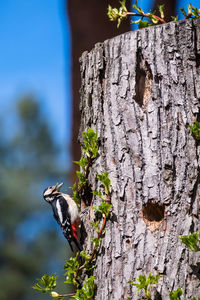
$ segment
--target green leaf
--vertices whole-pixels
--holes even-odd
[[[73,285],[77,286],[79,285],[75,278],[75,275],[77,275],[77,272],[80,266],[80,263],[78,259],[79,255],[79,253],[77,253],[75,257],[72,257],[68,260],[66,262],[64,266],[65,271],[66,269],[65,277],[66,275],[66,279],[65,283],[73,284]],[[78,275],[77,278],[79,278]]]
[[[96,238],[98,237],[94,238],[91,238],[91,240],[94,244],[97,248],[102,240],[102,238]]]
[[[71,298],[69,299],[82,300],[92,300],[94,299],[95,287],[94,276],[91,276],[87,279],[86,279],[84,283],[82,288],[77,290],[75,295]]]
[[[199,19],[200,17],[200,10],[197,8],[193,8],[195,7],[191,4],[189,4],[188,7],[188,14],[191,14],[192,15],[194,19]]]
[[[108,172],[103,172],[105,173],[99,174],[97,175],[97,179],[101,181],[103,184],[105,189],[105,193],[108,195],[109,193],[111,182],[108,176]]]
[[[142,21],[142,19],[139,23],[139,29],[144,28],[149,26],[149,22],[147,21]]]
[[[164,19],[164,3],[163,5],[159,5],[158,7],[160,14],[161,18]]]
[[[148,16],[150,20],[151,20],[154,25],[158,24],[159,20],[156,18],[155,18],[154,14],[150,13],[149,12]]]
[[[194,252],[200,251],[200,247],[198,246],[199,238],[199,232],[200,231],[196,232],[187,236],[180,235],[179,238],[181,239],[182,243],[184,243],[187,247],[189,249]]]
[[[171,16],[172,20],[174,21],[178,21],[178,15],[176,16]]]
[[[136,24],[141,22],[143,18],[141,18],[135,21],[131,21],[132,24]]]
[[[91,257],[91,256],[86,254],[85,251],[86,250],[82,250],[80,253],[80,255],[83,259],[84,258],[85,261],[89,261]]]
[[[83,185],[85,185],[88,179],[85,177],[84,173],[80,171],[76,171],[77,177],[78,177],[80,182],[79,181],[79,185],[85,184]]]
[[[83,144],[82,149],[85,154],[89,157],[94,158],[97,156],[98,152],[98,148],[97,139],[98,135],[94,131],[92,128],[88,128],[88,131],[82,133],[83,137]]]
[[[141,7],[140,8],[137,4],[138,1],[134,1],[136,2],[132,5],[132,8],[136,10],[139,14],[144,14],[144,13]]]
[[[86,281],[85,284],[84,284],[82,289],[85,294],[86,294],[88,298],[93,299],[94,295],[95,285],[94,280],[94,276],[90,276]]]
[[[40,291],[44,293],[52,291],[56,286],[56,282],[57,276],[56,277],[53,273],[52,275],[48,276],[50,275],[44,275],[40,278],[36,280],[39,282],[35,284],[32,288]]]
[[[82,156],[80,160],[78,161],[73,161],[73,162],[83,168],[84,172],[88,164],[88,160],[87,157]]]
[[[200,140],[200,122],[199,122],[196,120],[193,125],[188,125],[188,126],[192,132],[192,133],[197,140]]]
[[[108,10],[107,14],[111,22],[112,21],[116,21],[116,20],[118,17],[118,9],[114,8],[112,8],[109,4],[108,6]]]
[[[184,8],[180,8],[181,11],[185,18],[187,17],[187,14]]]
[[[72,197],[75,202],[79,208],[80,206],[80,199],[78,193],[76,189],[77,189],[76,182],[72,187],[68,187],[73,190],[73,196]]]
[[[108,217],[110,210],[112,206],[112,204],[110,204],[104,201],[103,200],[99,206],[93,206],[93,209],[97,211],[99,213],[107,217]]]
[[[181,300],[181,298],[180,298],[182,294],[182,289],[180,288],[176,289],[178,290],[172,291],[171,290],[169,297],[170,295],[170,300]]]
[[[128,281],[128,283],[137,287],[137,291],[138,293],[141,289],[142,290],[144,291],[146,296],[150,299],[151,295],[149,289],[152,284],[154,284],[158,283],[158,280],[162,275],[159,274],[154,276],[150,272],[148,276],[147,279],[145,275],[140,275],[137,279],[138,282],[136,282]]]
[[[122,18],[118,18],[117,24],[117,28],[119,28],[121,24]]]
[[[112,21],[117,21],[117,27],[119,27],[121,23],[121,21],[127,17],[127,9],[125,3],[127,2],[124,0],[119,2],[121,5],[119,9],[115,8],[112,8],[109,4],[108,9],[108,10],[107,14],[111,22]]]
[[[75,272],[77,271],[80,265],[79,261],[78,260],[79,253],[77,253],[75,257],[72,257],[68,260],[66,262],[64,266],[64,269],[68,271]]]
[[[95,222],[90,222],[91,225],[95,228],[98,233],[99,229],[98,230],[100,220],[99,220]]]
[[[192,12],[192,5],[190,3],[188,6],[188,14],[191,14]]]
[[[93,191],[92,194],[96,195],[94,196],[99,196],[101,199],[103,196],[101,192],[102,191]]]
[[[124,1],[120,1],[121,6],[120,9],[122,9],[123,12],[126,12],[127,11],[126,4],[126,0],[122,0]]]
[[[75,184],[71,187],[68,187],[74,191],[76,191],[76,183],[73,183]]]
[[[194,10],[193,13],[194,19],[199,19],[200,18],[199,9],[198,8]]]

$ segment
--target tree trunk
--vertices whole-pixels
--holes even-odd
[[[81,133],[91,127],[98,132],[99,142],[99,155],[92,165],[88,181],[91,189],[99,189],[95,174],[107,171],[112,184],[111,201],[113,206],[111,216],[106,225],[106,230],[97,260],[97,266],[94,272],[97,286],[96,299],[137,299],[137,288],[126,283],[130,280],[135,281],[140,274],[163,274],[153,293],[153,299],[169,299],[169,292],[178,288],[183,290],[183,299],[191,299],[200,295],[200,254],[189,251],[179,239],[179,235],[187,235],[200,229],[199,201],[200,195],[199,178],[199,144],[192,135],[187,124],[192,124],[200,115],[199,111],[200,87],[199,75],[200,53],[200,20],[184,20],[126,33],[96,45],[92,51],[83,53],[81,60],[82,85],[81,90]],[[91,252],[90,238],[96,235],[90,224],[94,216],[93,210],[89,209],[82,215],[88,236],[85,241],[86,250]],[[97,206],[101,201],[95,196],[92,203]]]

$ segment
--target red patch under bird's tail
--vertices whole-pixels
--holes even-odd
[[[74,239],[74,241],[76,245],[80,252],[81,250],[82,252],[82,247],[79,242],[78,239],[78,226],[79,224],[76,220],[72,225],[72,231]]]
[[[73,235],[76,240],[79,238],[77,236],[78,232],[78,223],[76,220],[72,225],[72,229]]]

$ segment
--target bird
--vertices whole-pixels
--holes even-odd
[[[79,215],[78,208],[76,204],[72,198],[67,194],[60,192],[60,188],[62,187],[63,183],[62,181],[62,183],[51,186],[50,186],[44,190],[43,195],[44,200],[50,204],[52,208],[53,212],[53,215],[57,222],[60,226],[63,233],[66,239],[68,240],[71,250],[74,251],[74,244],[78,249],[80,251],[82,251],[82,247],[79,242],[77,234],[78,234],[79,219]]]

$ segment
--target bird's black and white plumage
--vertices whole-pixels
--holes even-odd
[[[43,195],[44,199],[52,206],[53,212],[54,217],[60,226],[65,237],[68,241],[71,248],[73,252],[73,248],[72,245],[74,242],[76,246],[81,252],[82,248],[78,241],[77,236],[79,220],[79,217],[78,208],[76,204],[70,196],[66,194],[60,192],[60,189],[63,184],[62,182],[61,184],[53,186],[51,186],[44,190]]]

